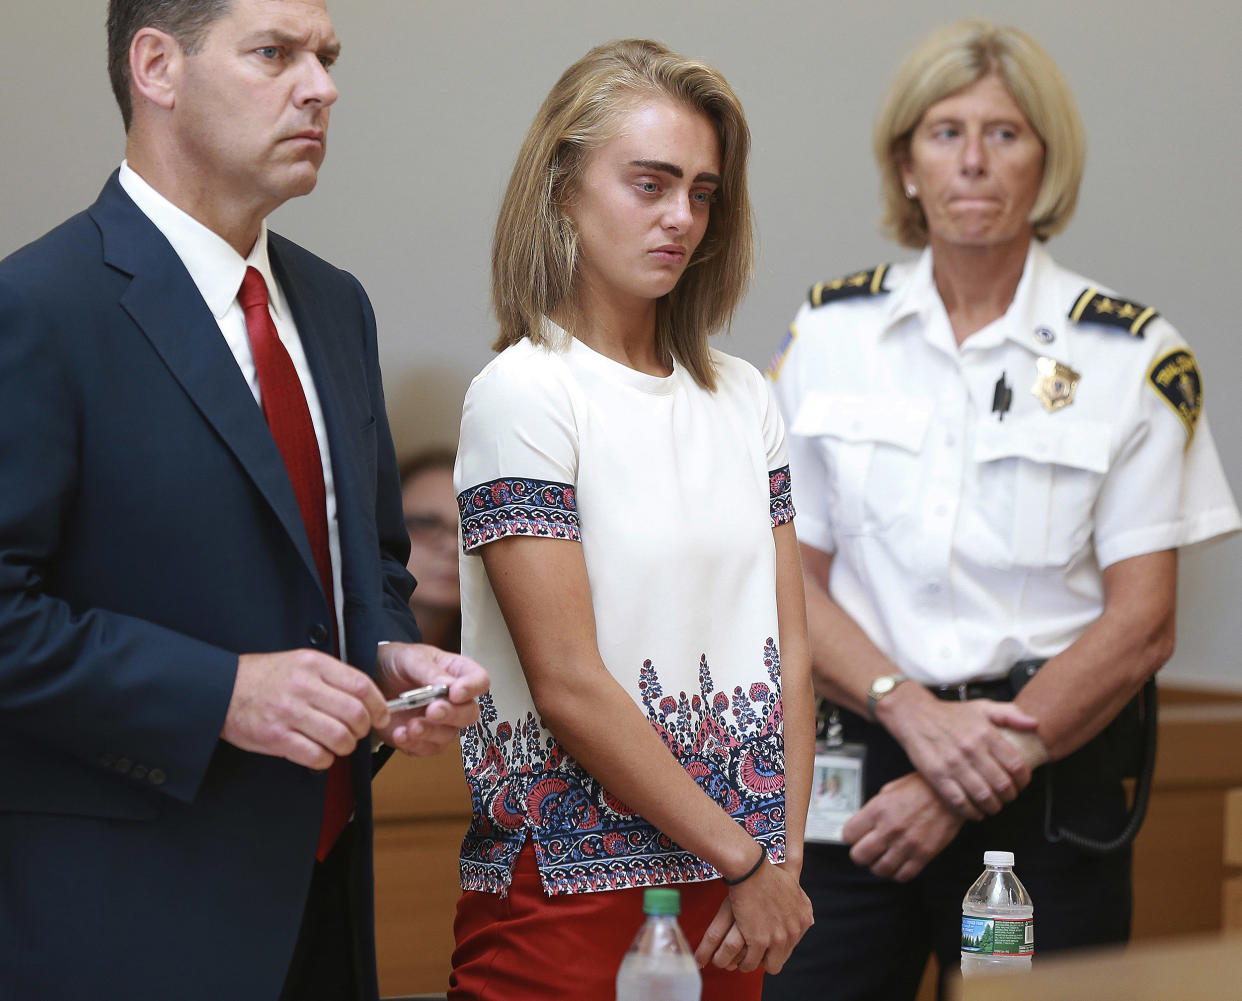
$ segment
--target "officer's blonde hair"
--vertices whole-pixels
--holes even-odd
[[[984,19],[966,19],[938,30],[921,42],[899,68],[890,92],[877,117],[873,133],[873,151],[881,171],[885,229],[902,245],[919,249],[928,243],[927,221],[917,200],[905,196],[900,168],[908,162],[912,132],[930,106],[993,72],[1000,77],[1043,144],[1045,154],[1042,183],[1030,215],[1036,237],[1043,241],[1067,225],[1075,209],[1085,162],[1086,143],[1080,115],[1066,81],[1047,52],[1027,34],[1013,27],[997,27]]]
[[[704,236],[677,286],[657,302],[656,349],[674,356],[703,388],[715,389],[715,376],[706,339],[730,321],[753,270],[753,225],[746,180],[750,135],[738,99],[722,76],[709,65],[683,57],[650,40],[625,40],[598,46],[564,72],[541,106],[519,151],[497,221],[492,252],[492,299],[501,327],[493,349],[500,350],[527,337],[537,344],[545,342],[541,319],[556,312],[574,321],[578,237],[566,208],[575,195],[591,154],[615,136],[620,116],[648,97],[669,98],[705,115],[713,123],[720,143],[722,176]]]

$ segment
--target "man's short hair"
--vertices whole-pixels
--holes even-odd
[[[144,27],[152,27],[166,32],[174,38],[186,54],[192,55],[198,51],[211,24],[231,10],[231,0],[109,0],[107,18],[107,39],[108,69],[113,92],[121,111],[125,130],[129,130],[134,115],[130,88],[129,49],[135,35]]]

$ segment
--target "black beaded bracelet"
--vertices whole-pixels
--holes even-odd
[[[732,887],[742,883],[754,875],[760,869],[767,857],[767,850],[761,845],[761,853],[755,864],[743,875],[735,879],[730,879],[722,875],[722,879],[725,885]]]

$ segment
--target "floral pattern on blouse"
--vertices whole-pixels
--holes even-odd
[[[551,895],[705,880],[717,877],[715,869],[665,836],[583,770],[532,712],[519,722],[498,721],[490,696],[482,696],[480,722],[462,732],[462,749],[472,801],[472,822],[461,849],[462,888],[505,893],[516,856],[531,833],[545,888]],[[771,636],[763,644],[763,681],[718,692],[705,654],[699,661],[697,692],[666,692],[660,681],[658,665],[646,660],[638,673],[642,705],[654,729],[696,783],[767,849],[774,862],[784,859],[784,764],[779,652]]]

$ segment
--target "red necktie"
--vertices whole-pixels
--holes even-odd
[[[269,311],[267,289],[262,275],[252,266],[246,269],[238,298],[244,313],[262,399],[263,412],[292,483],[329,611],[334,652],[337,648],[337,623],[334,604],[334,586],[328,537],[325,488],[320,453],[303,388],[289,354],[280,341]],[[348,757],[337,757],[330,768],[317,856],[322,862],[346,825],[354,805]]]

